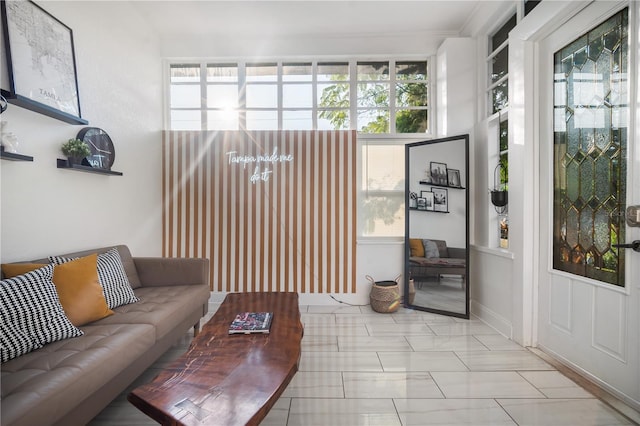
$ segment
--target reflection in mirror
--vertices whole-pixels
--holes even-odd
[[[469,319],[468,244],[468,135],[452,137],[409,144],[406,145],[406,189],[405,254],[405,305],[412,308]]]

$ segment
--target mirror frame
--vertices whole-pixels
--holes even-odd
[[[405,248],[404,283],[403,302],[405,307],[428,312],[462,318],[469,319],[470,315],[470,311],[469,307],[470,303],[469,291],[470,285],[469,266],[469,224],[470,220],[469,185],[469,134],[461,135],[406,144],[405,147]],[[454,141],[464,140],[465,160],[464,158],[465,172],[464,181],[460,183],[465,186],[465,202],[466,206],[465,223],[465,287],[465,313],[443,310],[416,305],[409,303],[409,284],[410,278],[409,274],[410,250],[409,246],[410,214],[409,198],[410,192],[410,149],[416,147]]]

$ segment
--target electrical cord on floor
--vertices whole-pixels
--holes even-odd
[[[349,306],[367,306],[371,305],[369,303],[365,304],[353,304],[339,300],[335,297],[333,295],[329,295],[332,299],[341,304],[345,304]]]

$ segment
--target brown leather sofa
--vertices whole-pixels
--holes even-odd
[[[1,371],[1,426],[18,425],[82,425],[91,420],[193,326],[197,331],[201,318],[207,313],[209,294],[208,277],[209,263],[207,259],[183,258],[150,258],[132,257],[126,245],[117,247],[132,288],[140,301],[115,308],[115,314],[81,327],[83,336],[55,342],[2,364]],[[65,257],[75,257],[96,253],[104,253],[112,247],[61,255]],[[47,258],[30,262],[47,263]]]

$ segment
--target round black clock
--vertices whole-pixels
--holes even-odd
[[[112,141],[108,134],[104,130],[93,127],[85,127],[79,131],[77,138],[88,144],[91,151],[91,154],[86,157],[83,163],[86,161],[91,167],[110,170],[115,160],[115,149]]]

